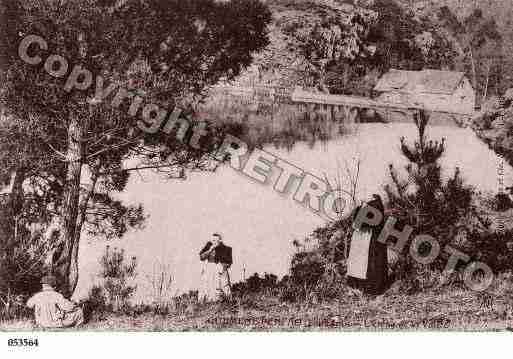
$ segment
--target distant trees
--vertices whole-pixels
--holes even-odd
[[[485,17],[481,9],[476,9],[467,17],[463,19],[459,19],[447,6],[440,8],[438,16],[444,26],[451,34],[454,38],[455,48],[458,54],[455,64],[457,68],[468,73],[474,88],[480,96],[478,96],[478,102],[483,102],[489,94],[498,94],[505,90],[503,87],[503,73],[505,65],[505,61],[503,51],[503,38],[494,19]]]
[[[135,95],[142,96],[147,103],[156,103],[169,109],[176,105],[186,108],[202,97],[206,89],[221,79],[232,79],[251,63],[253,52],[267,45],[266,27],[270,20],[269,10],[259,0],[220,2],[212,0],[160,0],[148,2],[139,0],[89,0],[67,1],[50,0],[12,1],[2,0],[0,4],[0,16],[8,20],[1,25],[0,53],[2,86],[0,97],[10,123],[3,124],[0,145],[2,149],[1,167],[4,186],[14,175],[13,217],[19,217],[20,208],[28,208],[26,199],[39,196],[34,202],[41,205],[46,226],[54,220],[59,239],[53,242],[51,256],[53,269],[62,281],[62,291],[70,296],[78,281],[78,249],[83,225],[92,233],[109,237],[122,235],[129,227],[139,227],[145,218],[141,206],[126,206],[112,196],[126,187],[131,172],[146,169],[159,170],[169,178],[183,178],[187,169],[206,170],[210,169],[208,155],[214,143],[201,143],[199,148],[190,148],[172,136],[161,133],[149,134],[144,123],[139,120],[140,108],[130,110]],[[39,64],[29,65],[18,56],[19,43],[28,35],[37,35],[45,40],[48,50],[32,45],[28,50],[31,56],[37,54],[43,58]],[[72,71],[88,70],[92,72],[91,86],[83,86],[87,76],[82,71],[75,79],[74,86],[65,86]],[[43,68],[50,54],[61,56],[70,66],[57,77],[63,66],[56,57]],[[106,97],[98,102],[96,84]],[[28,184],[34,193],[27,197],[24,191]],[[155,111],[144,118],[150,122],[157,115]],[[97,75],[104,79],[100,84]]]
[[[481,139],[493,150],[499,155],[504,157],[506,162],[513,167],[513,91],[509,90],[504,96],[496,97],[491,99],[485,103],[480,114],[473,119],[473,128]],[[505,184],[513,195],[513,183],[509,184]]]
[[[301,55],[305,62],[306,73],[312,78],[313,86],[324,92],[369,95],[379,76],[391,68],[410,70],[419,70],[425,67],[434,68],[452,68],[454,53],[450,43],[438,29],[427,19],[419,20],[393,0],[376,0],[366,7],[356,7],[350,12],[346,13],[335,9],[331,12],[326,10],[309,18],[303,17],[293,18],[283,22],[282,31],[291,39],[289,47]]]
[[[371,25],[376,20],[376,13],[360,9],[348,14],[327,15],[313,21],[296,22],[288,25],[285,30],[297,40],[297,51],[304,59],[312,71],[319,90],[326,92],[330,92],[326,81],[327,73],[332,66],[339,63],[354,63],[357,59],[373,55],[375,48],[367,40]]]
[[[411,9],[401,6],[396,0],[374,0],[370,8],[379,15],[369,35],[369,40],[375,43],[377,47],[375,56],[370,60],[373,66],[380,66],[382,71],[386,71],[391,68],[407,70],[419,70],[425,68],[433,68],[437,69],[452,68],[453,64],[454,50],[443,32],[428,18],[417,17]]]

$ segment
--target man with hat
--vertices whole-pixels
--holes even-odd
[[[231,298],[231,283],[230,278],[229,269],[233,263],[232,254],[232,247],[227,246],[223,243],[221,234],[217,233],[213,233],[214,250],[215,252],[214,259],[218,266],[218,278],[219,282],[218,287],[219,291],[223,297],[227,298]]]
[[[37,325],[44,328],[61,328],[77,326],[83,323],[84,317],[82,309],[72,302],[68,300],[54,289],[56,285],[56,278],[50,274],[41,279],[42,290],[30,298],[27,302],[27,306],[34,309],[35,319]]]
[[[231,284],[229,270],[233,262],[232,257],[232,248],[223,243],[221,234],[217,233],[212,233],[212,241],[207,242],[207,244],[200,252],[200,260],[205,263],[202,272],[202,279],[203,285],[199,292],[200,299],[214,300],[216,295],[221,298],[231,298]]]

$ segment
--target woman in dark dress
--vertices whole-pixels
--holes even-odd
[[[382,222],[375,226],[371,226],[367,224],[363,224],[359,230],[355,230],[352,236],[348,261],[348,283],[351,287],[362,290],[364,293],[372,295],[380,295],[386,291],[388,282],[388,270],[387,245],[382,243],[377,240],[384,225],[385,218],[384,213],[384,206],[381,197],[375,194],[372,200],[366,204],[381,212],[383,216]],[[354,221],[361,207],[357,207],[353,216]],[[354,274],[363,268],[364,273]],[[357,240],[362,241],[358,243],[352,243]]]

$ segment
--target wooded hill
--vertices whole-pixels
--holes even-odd
[[[378,78],[390,68],[413,70],[428,68],[462,71],[467,74],[477,92],[479,104],[486,97],[502,94],[513,85],[513,60],[509,56],[513,51],[513,26],[510,19],[513,14],[513,3],[508,0],[477,1],[457,0],[436,0],[426,1],[404,0],[342,0],[268,0],[267,4],[273,12],[273,22],[270,29],[270,46],[255,56],[255,63],[239,78],[238,83],[249,85],[253,84],[287,86],[300,86],[325,92],[364,95],[369,95]]]

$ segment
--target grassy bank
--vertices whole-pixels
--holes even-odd
[[[337,330],[348,331],[399,330],[489,331],[506,330],[513,325],[513,302],[508,292],[492,295],[486,295],[464,290],[446,290],[441,292],[422,293],[410,296],[402,294],[390,293],[374,298],[369,298],[353,293],[329,303],[300,303],[296,304],[284,303],[273,297],[261,297],[257,300],[235,304],[217,304],[182,313],[173,313],[164,316],[147,313],[132,315],[107,314],[100,321],[97,317],[79,329],[85,331],[107,330],[112,331],[259,331],[277,330],[294,331]],[[27,320],[0,322],[0,330],[34,330],[33,324]]]

